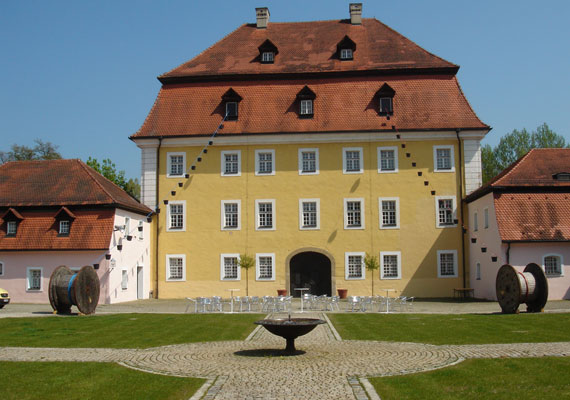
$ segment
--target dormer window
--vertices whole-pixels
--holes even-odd
[[[570,173],[566,172],[562,172],[553,175],[553,179],[560,181],[570,181]]]
[[[267,64],[274,63],[275,56],[278,54],[278,50],[276,46],[268,39],[261,44],[258,48],[260,54],[259,59],[263,64]]]
[[[9,208],[4,214],[2,218],[6,223],[6,237],[16,237],[19,222],[24,219],[22,215],[17,211],[13,208]]]
[[[64,236],[68,236],[70,232],[70,221],[68,220],[63,220],[59,221],[59,235]]]
[[[337,45],[337,57],[342,61],[353,60],[354,53],[356,49],[356,44],[346,35]]]
[[[6,236],[16,236],[17,230],[17,221],[8,221],[7,223]]]
[[[393,114],[394,110],[393,109],[393,99],[395,95],[395,91],[386,83],[376,92],[375,96],[378,102],[378,111],[379,115],[388,117]]]
[[[222,95],[222,102],[224,106],[226,120],[238,120],[238,105],[242,98],[240,95],[231,88]]]
[[[300,118],[312,118],[314,114],[314,110],[313,103],[316,97],[316,95],[308,86],[304,86],[301,90],[297,95],[297,100],[299,104],[299,114]]]
[[[67,207],[64,206],[59,209],[55,216],[56,222],[55,230],[56,228],[59,236],[69,236],[72,222],[76,217],[74,213],[70,211]]]

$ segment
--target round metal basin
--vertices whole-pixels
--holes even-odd
[[[286,339],[286,343],[285,353],[294,353],[296,350],[294,344],[294,340],[298,337],[306,334],[312,331],[317,325],[326,323],[324,320],[312,318],[286,318],[284,319],[266,319],[253,322],[256,324],[264,326],[268,331],[278,336],[280,336]]]

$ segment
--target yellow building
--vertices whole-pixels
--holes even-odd
[[[158,78],[163,85],[151,111],[140,130],[130,138],[142,149],[142,202],[157,211],[153,230],[155,295],[162,298],[227,295],[230,288],[246,292],[246,273],[237,266],[240,253],[255,257],[255,267],[248,272],[249,295],[275,295],[280,288],[297,295],[296,288],[309,288],[312,294],[335,294],[340,287],[355,295],[369,295],[373,279],[376,294],[392,288],[404,295],[423,297],[451,297],[454,288],[466,286],[461,205],[462,197],[481,185],[480,142],[489,129],[475,114],[462,94],[456,78],[457,66],[429,53],[375,19],[361,19],[361,4],[350,4],[350,20],[271,24],[267,8],[256,9],[257,23],[244,25],[193,59]],[[380,270],[367,271],[363,263],[366,252],[379,258]]]

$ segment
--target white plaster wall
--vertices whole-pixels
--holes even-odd
[[[137,300],[137,267],[143,267],[143,298],[149,298],[150,284],[150,225],[147,221],[145,216],[119,209],[116,209],[114,226],[121,226],[125,225],[125,218],[130,217],[130,228],[129,232],[117,230],[113,232],[111,239],[110,247],[111,260],[105,262],[108,269],[109,282],[107,303],[113,303]],[[127,289],[122,289],[122,269],[127,270],[128,278],[128,285]],[[142,221],[143,231],[138,231],[139,221]],[[132,241],[126,240],[127,235],[132,235]],[[117,244],[122,243],[122,250],[118,250]],[[112,266],[114,260],[114,268]]]
[[[469,194],[478,188],[482,185],[482,175],[481,152],[480,139],[471,139],[469,140],[463,140],[464,167],[465,175],[465,182],[466,194]]]
[[[490,193],[468,204],[469,226],[469,267],[470,287],[474,289],[474,297],[479,298],[495,300],[495,281],[497,272],[500,267],[507,262],[505,252],[506,246],[501,243],[497,222],[493,198],[493,194]],[[484,223],[484,209],[489,208],[489,227],[485,230]],[[478,261],[481,266],[481,280],[476,279],[476,265]],[[476,210],[478,213],[478,231],[474,231],[474,214]],[[487,247],[487,252],[483,253],[481,247]],[[497,256],[497,262],[492,261],[492,256]],[[472,243],[471,238],[477,238],[476,243]]]
[[[141,202],[151,209],[156,209],[156,189],[157,183],[156,181],[157,145],[153,145],[155,144],[146,146],[139,145],[141,148],[141,169],[142,173],[141,178]]]

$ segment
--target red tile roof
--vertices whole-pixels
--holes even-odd
[[[6,225],[4,219],[0,218],[0,250],[6,251],[17,250],[100,250],[109,249],[114,223],[115,209],[73,209],[73,213],[76,217],[71,223],[69,236],[58,236],[59,224],[55,217],[59,209],[55,208],[49,209],[33,210],[27,209],[20,212],[24,218],[18,224],[16,237],[6,237]]]
[[[354,71],[373,71],[435,69],[445,69],[454,74],[459,67],[430,53],[392,29],[375,19],[362,19],[362,25],[352,25],[348,20],[341,20],[283,23],[269,23],[266,29],[257,29],[255,24],[245,24],[191,60],[159,77],[162,82],[171,82],[182,77],[202,77],[215,76],[305,73],[324,73]],[[353,61],[341,61],[336,57],[337,45],[347,35],[356,45]],[[268,39],[279,49],[273,64],[261,64],[258,59],[259,55],[259,46]]]
[[[0,207],[47,206],[72,206],[83,205],[88,206],[99,205],[112,206],[132,211],[141,214],[148,214],[151,210],[138,202],[116,185],[104,177],[80,160],[74,159],[72,160],[53,160],[8,162],[0,166]]]
[[[499,231],[502,241],[570,241],[570,193],[493,193]]]
[[[231,86],[243,99],[239,104],[239,117],[237,121],[227,121],[219,134],[293,133],[308,132],[371,131],[391,130],[393,125],[399,130],[422,130],[489,129],[475,114],[463,94],[455,77],[450,75],[426,75],[422,76],[329,78],[325,79],[306,79],[263,81],[192,83],[163,86],[151,111],[140,130],[132,138],[171,136],[211,135],[225,114],[221,97]],[[385,82],[396,91],[393,101],[394,112],[389,121],[385,117],[379,116],[375,94]],[[299,118],[296,100],[297,93],[306,85],[317,95],[314,104],[314,117],[309,119]]]

